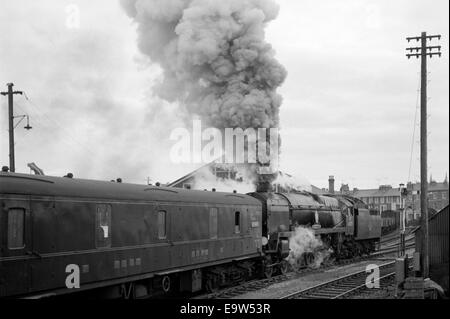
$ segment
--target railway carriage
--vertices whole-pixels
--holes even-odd
[[[245,195],[234,193],[203,192],[171,188],[8,173],[0,173],[0,297],[41,297],[65,295],[77,292],[91,294],[96,297],[121,298],[144,298],[158,293],[211,291],[261,276],[271,277],[274,272],[283,273],[288,270],[287,258],[290,252],[290,239],[298,226],[310,228],[333,250],[338,258],[346,258],[371,252],[381,235],[381,215],[369,210],[364,203],[351,197],[327,195],[319,196],[304,192],[282,193],[256,193]],[[315,261],[307,253],[304,259],[305,266]]]
[[[107,287],[102,293],[111,297],[144,297],[154,290],[169,291],[175,287],[181,291],[196,292],[208,285],[212,287],[251,275],[257,265],[253,260],[262,255],[260,201],[245,195],[189,191],[177,189],[50,177],[0,173],[0,296],[21,296],[42,297]]]

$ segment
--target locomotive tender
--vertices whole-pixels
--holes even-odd
[[[115,298],[141,298],[160,292],[180,291],[185,292],[212,291],[224,286],[263,275],[271,276],[274,271],[287,272],[286,258],[289,254],[289,238],[298,225],[310,226],[342,257],[351,250],[368,253],[381,235],[381,217],[368,210],[361,202],[347,197],[317,196],[307,193],[276,194],[272,193],[257,193],[247,195],[187,190],[170,188],[9,173],[0,173],[0,297],[19,297],[40,298],[75,293],[95,292],[96,296]]]

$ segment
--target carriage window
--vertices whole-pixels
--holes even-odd
[[[8,249],[20,249],[24,248],[24,231],[25,213],[25,209],[9,209],[8,214]]]
[[[166,226],[167,212],[165,211],[159,211],[158,214],[158,238],[161,239],[166,239],[167,237]]]
[[[216,208],[211,208],[210,211],[209,225],[210,233],[210,238],[213,239],[217,239],[218,237],[218,209]]]
[[[111,206],[102,204],[103,205],[97,205],[96,218],[96,248],[107,248],[111,247]]]
[[[241,216],[240,212],[235,212],[235,233],[238,234],[241,232],[241,221],[240,214]]]

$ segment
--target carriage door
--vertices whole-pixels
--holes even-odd
[[[15,200],[11,201],[7,200],[3,214],[4,224],[6,229],[5,233],[6,245],[6,256],[13,257],[26,256],[28,251],[32,251],[31,228],[31,214],[29,202],[28,200]]]
[[[5,200],[5,205],[1,213],[0,223],[1,227],[3,252],[1,257],[8,257],[9,260],[3,262],[3,273],[1,277],[6,281],[6,289],[9,294],[22,294],[28,292],[29,286],[29,260],[22,257],[27,256],[32,250],[31,231],[31,216],[29,200],[18,200]]]

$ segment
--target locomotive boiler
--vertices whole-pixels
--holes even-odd
[[[292,193],[254,193],[249,195],[259,199],[262,203],[263,227],[262,228],[267,257],[274,268],[286,268],[285,259],[289,254],[289,241],[298,226],[305,227],[313,230],[316,236],[322,240],[325,246],[333,250],[333,255],[337,258],[349,258],[374,252],[375,246],[381,236],[381,217],[378,212],[369,210],[367,206],[360,200],[347,196],[325,195],[321,196],[305,192],[294,192]],[[314,254],[305,254],[303,264],[313,263]]]

